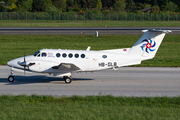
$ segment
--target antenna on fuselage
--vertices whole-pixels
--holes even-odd
[[[87,46],[89,47],[85,50],[87,51],[90,51],[91,46]]]

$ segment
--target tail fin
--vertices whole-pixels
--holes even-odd
[[[166,33],[172,32],[169,30],[144,30],[141,32],[145,32],[141,38],[136,42],[130,50],[128,54],[130,55],[134,55],[138,57],[148,57],[149,59],[154,57],[164,37]]]

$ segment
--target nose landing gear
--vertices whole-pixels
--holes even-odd
[[[9,76],[8,79],[9,82],[14,82],[15,79],[13,75],[13,71],[12,68]]]
[[[14,82],[15,79],[14,76],[13,77],[12,75],[8,77],[8,81],[10,82]]]

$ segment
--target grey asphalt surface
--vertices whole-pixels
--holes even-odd
[[[8,82],[7,78],[10,71],[10,68],[7,66],[0,66],[0,94],[8,94],[19,95],[23,94],[30,95],[34,94],[41,95],[65,96],[80,95],[78,96],[97,95],[102,95],[125,96],[135,96],[140,97],[145,96],[149,97],[150,96],[167,96],[172,97],[180,95],[180,68],[167,68],[145,67],[127,67],[119,68],[119,70],[109,70],[101,71],[90,73],[73,73],[73,77],[74,81],[70,84],[66,84],[62,78],[54,77],[48,75],[42,74],[33,73],[33,74],[26,73],[26,76],[23,76],[23,73],[17,73],[16,71],[14,75],[16,80],[12,83]]]
[[[66,27],[68,28],[64,27],[60,28],[56,27],[0,27],[0,34],[36,34],[34,35],[39,34],[95,34],[96,31],[98,31],[99,35],[104,34],[144,34],[141,31],[145,29],[158,29],[167,30],[171,30],[174,31],[170,34],[180,34],[180,27],[105,27],[107,28],[103,27]]]

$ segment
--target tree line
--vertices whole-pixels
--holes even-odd
[[[180,4],[179,0],[4,0],[0,1],[0,12],[92,12],[97,13],[101,12],[105,13],[116,12],[127,12],[136,13],[141,12],[140,10],[147,8],[151,8],[151,12],[154,13],[165,12],[176,13],[174,12],[179,13],[180,11]]]

